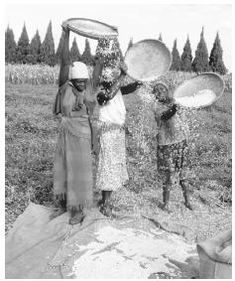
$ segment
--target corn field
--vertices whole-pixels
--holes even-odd
[[[53,67],[46,65],[30,65],[24,64],[18,65],[7,64],[5,67],[5,81],[15,84],[31,84],[35,85],[46,84],[57,84],[58,77],[59,71],[59,66],[57,65]],[[195,75],[195,73],[175,72],[171,71],[165,75],[160,78],[160,80],[167,80],[170,88],[174,88],[185,80],[189,79]],[[223,76],[225,84],[225,91],[232,92],[232,73]],[[126,79],[127,81],[130,80],[130,81],[133,79]],[[91,72],[91,69],[88,71]]]
[[[51,67],[47,65],[26,65],[28,64],[14,65],[8,64],[6,65],[5,66],[5,81],[8,82],[15,84],[31,84],[35,85],[48,84],[56,84],[57,82],[59,71],[59,67],[58,65],[53,67]]]

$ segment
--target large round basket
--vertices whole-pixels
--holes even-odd
[[[128,75],[132,78],[139,81],[146,82],[154,80],[168,71],[170,67],[171,63],[171,53],[164,43],[158,40],[151,39],[147,39],[138,42],[132,45],[127,51],[125,55],[125,62],[128,68]]]
[[[69,30],[70,30],[82,36],[97,40],[101,38],[114,38],[118,36],[118,31],[117,27],[109,25],[105,23],[90,19],[84,18],[71,18],[63,22],[68,26]]]
[[[222,96],[224,89],[224,82],[222,78],[218,74],[211,72],[202,73],[184,82],[177,87],[173,94],[176,103],[184,105],[183,101],[189,100],[188,107],[206,107],[211,105],[215,102]]]

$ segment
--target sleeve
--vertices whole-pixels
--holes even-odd
[[[161,125],[162,120],[161,119],[161,114],[157,107],[154,107],[153,111],[154,113],[154,117],[156,122],[156,126],[158,129]]]
[[[62,99],[62,112],[64,116],[70,117],[71,115],[72,110],[73,106],[75,103],[75,96],[70,88],[68,88],[65,92]]]
[[[91,119],[94,111],[94,109],[96,105],[96,99],[94,91],[94,86],[91,80],[88,80],[86,88],[86,93],[85,95],[84,102],[88,111],[88,113],[90,117]]]
[[[176,104],[172,104],[174,105],[169,109],[165,111],[161,114],[161,120],[167,121],[168,120],[174,116],[177,111],[177,106]]]
[[[125,86],[123,86],[120,88],[122,95],[126,95],[133,92],[140,86],[139,82],[136,82],[129,84]]]
[[[59,87],[63,85],[69,78],[69,70],[71,62],[70,60],[69,43],[69,30],[63,30],[63,45],[61,55],[61,59],[59,77]]]
[[[59,115],[57,114],[61,113],[61,97],[60,88],[59,88],[57,93],[56,96],[53,107],[53,114],[55,115]]]
[[[104,63],[102,59],[97,59],[99,58],[95,57],[95,65],[92,75],[92,83],[94,91],[96,88],[97,90],[98,84],[99,86],[100,79],[102,72]]]

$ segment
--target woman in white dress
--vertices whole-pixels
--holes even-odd
[[[128,180],[128,176],[126,162],[125,128],[126,110],[122,95],[128,94],[136,90],[142,83],[135,82],[123,87],[123,80],[117,79],[117,80],[110,88],[105,86],[97,96],[98,104],[99,102],[98,133],[99,148],[96,183],[96,187],[102,192],[102,198],[99,203],[100,211],[107,216],[112,216],[112,208],[110,204],[110,200],[112,192],[117,190],[123,186]],[[122,76],[126,73],[126,67],[124,64],[120,64]]]

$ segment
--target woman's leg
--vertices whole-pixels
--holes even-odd
[[[169,208],[170,191],[171,187],[170,178],[170,173],[168,172],[166,172],[165,177],[163,183],[163,204],[162,209],[165,210],[170,211]]]
[[[180,161],[181,161],[180,166],[180,180],[179,182],[183,192],[183,196],[185,201],[185,203],[184,203],[187,208],[191,210],[193,209],[190,203],[189,196],[190,184],[188,179],[189,167],[189,155],[188,146],[186,141],[184,141],[182,145],[183,146]]]
[[[112,192],[113,191],[103,191],[105,192],[104,197],[105,204],[108,204],[110,200]]]
[[[66,199],[66,195],[59,195],[58,197],[57,195],[55,201],[58,201],[56,202],[57,208],[50,216],[50,219],[53,219],[61,215],[67,211],[66,203],[67,205]]]
[[[112,192],[113,191],[104,191],[103,189],[102,193],[102,197],[101,201],[102,203],[100,206],[100,212],[104,215],[110,217],[112,216],[112,209],[110,204],[110,200]]]
[[[180,181],[180,185],[182,189],[185,202],[184,205],[185,203],[185,205],[188,209],[193,210],[193,209],[190,203],[189,196],[189,188],[190,188],[188,180],[182,179]]]
[[[71,217],[69,221],[70,224],[73,225],[81,223],[84,219],[85,215],[83,212],[83,206],[80,205],[79,207],[71,207],[70,211],[71,213]]]

